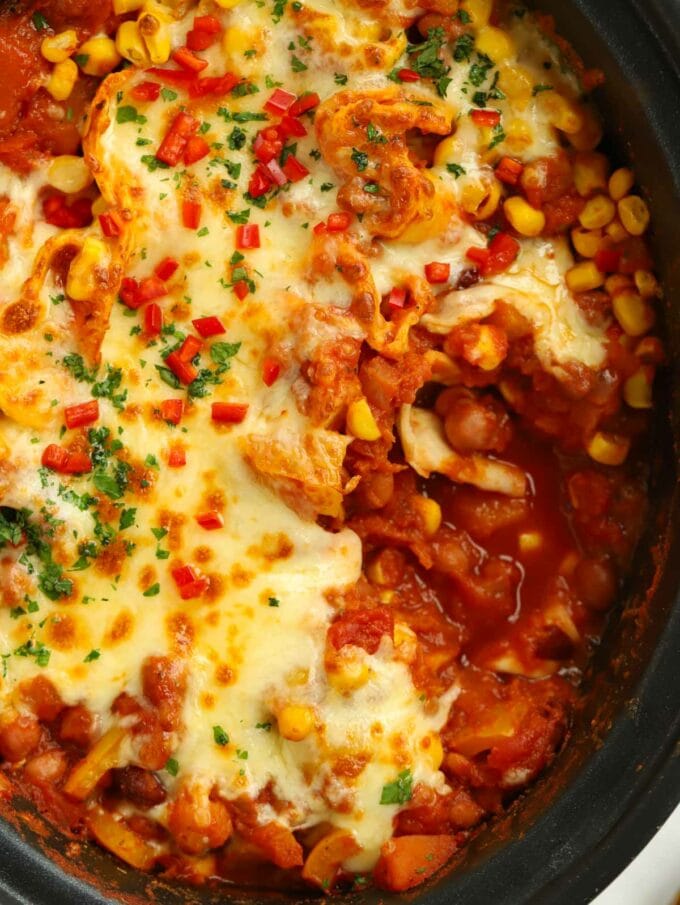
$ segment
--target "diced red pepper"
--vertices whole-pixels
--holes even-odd
[[[346,230],[352,221],[352,213],[343,211],[330,214],[327,220],[327,230],[330,232],[341,232]]]
[[[92,222],[92,200],[87,198],[79,198],[69,205],[65,195],[59,193],[50,196],[43,201],[43,215],[46,222],[61,228],[81,228],[88,225]]]
[[[179,87],[188,87],[190,83],[196,80],[196,76],[193,72],[182,69],[178,70],[172,69],[165,69],[157,67],[153,67],[146,70],[147,74],[155,76],[164,82]]]
[[[297,182],[305,178],[310,172],[308,168],[298,160],[295,156],[291,154],[287,157],[283,167],[283,171],[291,182]]]
[[[427,281],[432,284],[446,283],[449,279],[450,275],[450,263],[432,262],[425,265],[424,270]]]
[[[152,275],[141,280],[138,285],[136,292],[136,298],[140,304],[154,300],[168,294],[164,282],[157,275]]]
[[[186,337],[177,353],[180,360],[184,362],[190,362],[200,351],[203,345],[202,341],[193,335],[190,335]]]
[[[190,199],[185,199],[182,203],[182,222],[184,227],[190,229],[196,229],[200,226],[202,211],[201,203]]]
[[[318,106],[320,102],[320,96],[315,92],[307,92],[299,97],[289,108],[288,111],[289,115],[293,117],[298,117]]]
[[[288,183],[289,179],[283,169],[281,168],[276,160],[271,160],[266,164],[265,168],[274,183],[281,187]]]
[[[481,272],[482,272],[488,261],[490,253],[488,248],[478,247],[471,247],[466,252],[466,257],[476,265]]]
[[[66,407],[64,413],[66,426],[70,429],[94,423],[99,419],[99,405],[98,400],[90,400],[90,401]]]
[[[220,33],[222,30],[222,26],[220,21],[217,17],[210,15],[203,15],[194,17],[193,30],[201,31],[206,33],[215,35]]]
[[[480,127],[492,127],[497,125],[500,123],[501,115],[499,111],[491,109],[473,109],[470,114],[473,122]]]
[[[506,184],[514,186],[518,185],[520,179],[524,168],[522,163],[508,156],[502,158],[495,170],[496,177],[501,181]]]
[[[187,33],[186,38],[186,46],[191,51],[204,51],[214,44],[217,39],[215,34],[204,31],[197,30],[194,28]]]
[[[168,465],[173,468],[184,467],[186,464],[186,450],[181,444],[173,444],[170,448],[168,456]]]
[[[170,257],[166,257],[160,261],[158,265],[154,269],[154,273],[157,277],[165,282],[171,278],[177,270],[179,266],[178,261]]]
[[[64,467],[62,468],[62,472],[68,474],[80,474],[92,471],[92,463],[90,458],[87,453],[79,451],[72,451],[68,453],[68,458]]]
[[[417,72],[412,69],[408,68],[402,68],[397,72],[397,76],[401,82],[415,82],[420,80],[420,76]]]
[[[171,573],[179,591],[182,599],[190,599],[199,596],[209,587],[209,580],[191,565],[184,565],[172,569]]]
[[[183,600],[195,599],[203,595],[204,592],[208,589],[210,584],[208,577],[202,576],[195,581],[184,585],[180,589],[180,595]]]
[[[269,357],[264,359],[263,366],[263,381],[267,387],[272,386],[279,376],[281,371],[281,363],[275,359]]]
[[[215,316],[209,316],[192,320],[192,324],[201,337],[207,338],[225,333],[226,329],[221,320]]]
[[[238,280],[232,287],[233,292],[234,292],[238,299],[242,301],[249,293],[249,288],[248,283],[244,280]]]
[[[323,222],[318,222],[313,228],[313,234],[318,235],[328,232],[327,225]]]
[[[388,305],[393,308],[400,308],[398,309],[405,308],[408,291],[405,287],[395,287],[390,290],[386,300]]]
[[[196,78],[188,83],[188,93],[191,98],[196,98],[215,95],[222,96],[229,93],[241,80],[237,75],[227,73],[222,76],[212,77]]]
[[[161,415],[163,420],[175,425],[177,425],[181,422],[184,410],[184,400],[174,398],[161,401],[160,407]]]
[[[195,516],[197,523],[206,530],[215,530],[224,527],[224,520],[221,514],[215,510],[211,510]]]
[[[100,226],[105,237],[110,238],[121,236],[122,226],[122,219],[120,215],[117,211],[109,211],[99,216]]]
[[[251,249],[260,247],[259,225],[255,224],[239,225],[236,232],[236,248],[243,250]]]
[[[489,245],[489,258],[482,272],[484,277],[494,276],[507,270],[517,257],[520,251],[520,244],[515,238],[506,233],[498,233],[493,239]]]
[[[41,459],[41,464],[45,467],[56,472],[66,474],[75,474],[88,472],[92,470],[92,463],[88,455],[84,452],[70,451],[61,447],[56,444],[49,444],[43,452]]]
[[[202,159],[208,155],[210,151],[210,147],[207,141],[202,136],[192,136],[188,141],[184,152],[183,159],[185,165],[190,165]]]
[[[128,308],[135,309],[139,308],[144,303],[138,299],[139,284],[136,279],[130,277],[126,277],[122,280],[119,292],[121,300]]]
[[[160,95],[161,87],[159,83],[147,80],[140,83],[133,87],[130,93],[135,100],[142,101],[156,101]]]
[[[249,181],[248,192],[254,198],[260,197],[268,192],[272,185],[273,181],[267,171],[262,166],[258,166]]]
[[[211,416],[213,421],[226,424],[234,424],[241,423],[247,415],[249,404],[222,402],[213,402],[211,408]]]
[[[175,117],[156,154],[157,159],[171,166],[176,166],[181,160],[190,137],[196,133],[200,123],[192,116],[185,112],[180,112]]]
[[[597,251],[594,260],[596,266],[599,271],[603,273],[609,273],[616,272],[619,267],[622,255],[621,250],[610,248],[604,248]]]
[[[171,574],[177,586],[180,587],[194,581],[199,577],[194,568],[190,565],[177,566],[171,570]]]
[[[277,87],[264,105],[264,109],[276,115],[282,115],[287,112],[296,99],[296,95]]]
[[[144,313],[145,321],[145,327],[144,331],[146,335],[150,337],[160,335],[163,325],[163,314],[159,304],[152,303],[146,306]]]
[[[165,364],[180,381],[182,383],[186,385],[190,384],[198,375],[198,369],[189,361],[183,361],[179,356],[178,352],[174,351],[168,355],[165,360]]]
[[[262,163],[266,164],[270,161],[278,157],[283,147],[283,142],[276,128],[270,127],[257,132],[253,145],[253,151],[256,158]]]
[[[181,47],[172,52],[171,56],[174,62],[186,70],[197,74],[209,66],[207,61],[198,57],[190,50],[186,47]]]
[[[289,115],[284,115],[277,127],[280,134],[286,137],[303,137],[308,134],[307,130],[301,121]]]

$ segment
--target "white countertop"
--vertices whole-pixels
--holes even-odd
[[[593,901],[592,905],[675,905],[680,895],[680,806],[675,811],[647,846],[619,877],[602,893]]]

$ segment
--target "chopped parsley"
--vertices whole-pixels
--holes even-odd
[[[84,659],[83,662],[87,663],[92,662],[100,658],[101,655],[99,649],[92,649],[87,655]]]
[[[535,98],[539,94],[543,92],[554,90],[554,86],[546,84],[535,84],[532,89],[532,94]]]
[[[457,180],[461,176],[466,174],[466,171],[464,167],[456,163],[448,163],[446,166],[447,171],[453,175]]]
[[[144,591],[143,594],[144,597],[152,597],[157,596],[160,592],[160,583],[156,582]]]
[[[302,61],[294,54],[292,54],[290,64],[293,72],[302,72],[308,69],[307,65]]]
[[[169,758],[166,763],[164,768],[171,776],[176,777],[179,771],[179,762],[174,758]]]
[[[474,40],[471,34],[464,34],[457,39],[453,50],[453,57],[456,62],[469,62],[474,48]]]
[[[280,601],[276,597],[270,596],[268,599],[268,606],[278,608],[280,605]]]
[[[42,31],[51,27],[48,21],[45,17],[40,11],[37,11],[32,14],[31,20],[34,27],[37,31]]]
[[[434,80],[437,93],[444,98],[451,80],[448,76],[450,68],[440,57],[440,52],[446,41],[445,31],[440,27],[429,29],[427,39],[421,44],[407,44],[407,52],[411,57],[411,67],[423,78],[430,78]],[[459,41],[466,36],[462,36]]]
[[[355,164],[358,172],[362,172],[367,169],[369,161],[368,155],[364,152],[362,152],[355,148],[353,148],[350,157]]]
[[[124,105],[117,108],[116,118],[117,124],[132,123],[142,125],[146,124],[148,118],[144,115],[139,113],[135,107],[131,105]]]
[[[229,742],[229,736],[221,726],[215,725],[213,728],[213,737],[216,744],[222,747],[227,745]]]
[[[506,139],[506,134],[504,131],[503,126],[499,123],[493,127],[492,133],[493,137],[488,147],[490,151],[491,150],[496,147]]]
[[[348,76],[344,74],[338,73],[334,73],[334,80],[337,85],[343,86],[347,84],[348,80]]]
[[[167,102],[171,102],[177,99],[178,93],[171,89],[167,87],[163,87],[161,90],[160,95],[163,101]]]
[[[406,769],[398,774],[397,779],[390,783],[386,784],[383,788],[381,793],[380,804],[384,805],[403,804],[411,800],[412,796],[413,777],[410,770]]]

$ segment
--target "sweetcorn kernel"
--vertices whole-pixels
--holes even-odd
[[[613,200],[618,202],[629,193],[635,182],[633,171],[628,168],[619,168],[610,176],[608,187],[609,193]]]
[[[100,77],[106,75],[115,69],[121,61],[121,57],[116,48],[115,42],[106,35],[98,35],[84,42],[78,50],[78,54],[82,59],[81,68],[86,74]]]
[[[434,500],[430,498],[422,496],[415,497],[414,503],[422,516],[425,533],[430,537],[435,535],[441,525],[442,519],[442,513],[440,505]]]
[[[57,101],[63,101],[68,99],[72,92],[78,77],[78,68],[75,62],[71,59],[67,59],[63,61],[55,64],[45,87],[49,94]]]
[[[608,224],[605,231],[608,236],[616,243],[621,242],[630,237],[627,231],[618,219],[614,219],[611,223]]]
[[[571,239],[575,249],[582,256],[588,258],[594,258],[598,251],[602,243],[602,230],[587,230],[580,227],[575,227],[571,232]]]
[[[475,48],[478,53],[484,55],[497,64],[515,56],[516,50],[513,40],[507,33],[501,29],[491,25],[486,25],[479,30],[475,43]]]
[[[585,229],[598,229],[603,228],[609,224],[614,218],[616,214],[616,208],[613,201],[607,196],[603,195],[597,195],[588,200],[579,217],[579,221]]]
[[[606,279],[605,284],[606,291],[612,296],[624,291],[632,290],[633,286],[632,282],[628,276],[620,274],[613,274]]]
[[[243,0],[214,0],[217,6],[223,9],[231,9],[237,6]]]
[[[115,42],[117,50],[122,57],[139,66],[149,66],[150,59],[137,22],[131,20],[121,23],[118,29]]]
[[[621,465],[625,460],[628,454],[630,447],[630,439],[622,436],[609,433],[602,431],[598,431],[592,437],[587,446],[587,451],[591,458],[600,464],[614,466]]]
[[[355,401],[349,405],[346,418],[347,429],[355,438],[367,441],[374,441],[379,439],[381,435],[380,429],[366,399],[362,398]]]
[[[301,705],[286,705],[279,713],[277,719],[280,734],[285,738],[291,741],[300,741],[307,737],[313,730],[315,721],[314,713],[310,707]]]
[[[568,288],[574,293],[591,291],[603,285],[605,277],[598,269],[593,261],[584,261],[575,265],[566,272],[565,278]]]
[[[146,3],[138,19],[139,30],[151,62],[157,65],[168,61],[171,51],[170,31],[168,25],[170,18],[167,13],[157,4]]]
[[[634,279],[636,287],[643,298],[651,298],[660,296],[660,288],[655,276],[650,271],[642,270],[637,270],[634,274]]]
[[[581,109],[582,124],[579,130],[576,132],[568,134],[569,141],[576,150],[583,151],[587,151],[594,150],[601,142],[603,133],[601,124],[594,110],[589,105]]]
[[[543,545],[543,537],[539,532],[535,531],[523,532],[518,537],[518,545],[519,551],[523,554],[533,553],[540,549]]]
[[[113,0],[113,7],[115,15],[120,15],[141,9],[144,4],[144,0]]]
[[[342,694],[347,694],[363,686],[369,680],[371,672],[367,664],[358,658],[346,656],[339,660],[336,667],[327,671],[327,678],[330,685]]]
[[[624,399],[628,406],[635,409],[648,409],[652,407],[653,402],[652,395],[653,369],[649,367],[643,367],[625,381],[623,389],[623,393]]]
[[[479,29],[488,24],[490,19],[493,7],[493,0],[461,0],[460,6],[461,10],[467,12],[474,27]]]
[[[597,191],[607,191],[608,185],[607,178],[609,167],[608,159],[602,154],[594,152],[583,152],[576,155],[573,168],[574,183],[578,193],[583,197],[587,197]]]
[[[84,301],[90,299],[96,291],[95,275],[97,267],[101,265],[107,258],[107,249],[103,241],[89,235],[84,241],[81,249],[72,261],[68,273],[66,284],[66,292],[69,297],[78,301]]]
[[[640,236],[645,232],[649,224],[650,218],[649,208],[644,200],[638,196],[634,195],[629,195],[618,201],[618,211],[620,219],[627,232],[634,236]]]
[[[539,97],[552,125],[559,130],[569,135],[576,134],[583,128],[583,115],[578,105],[556,92],[545,92]]]
[[[504,64],[500,69],[499,83],[502,91],[510,98],[518,109],[524,109],[530,101],[533,95],[533,89],[535,82],[531,72],[524,67],[514,64]]]
[[[67,194],[75,193],[84,190],[93,180],[92,173],[83,158],[73,155],[60,155],[52,160],[47,171],[47,181],[53,187]]]
[[[641,336],[653,326],[654,320],[654,313],[650,306],[644,301],[640,295],[632,291],[625,290],[613,296],[612,301],[612,306],[615,317],[626,334],[633,337]]]
[[[69,58],[75,51],[78,45],[78,37],[75,29],[69,29],[54,35],[44,38],[41,44],[41,55],[50,62],[55,63],[61,62]]]
[[[433,770],[438,770],[442,763],[444,758],[443,746],[439,735],[432,733],[423,739],[421,746],[429,761]]]
[[[430,377],[432,381],[447,386],[451,386],[460,382],[460,367],[452,358],[442,351],[432,349],[425,352],[425,359],[430,368]]]
[[[522,236],[533,237],[540,235],[545,226],[545,216],[542,211],[535,208],[522,197],[518,195],[507,199],[504,204],[504,211],[508,220],[515,230]]]

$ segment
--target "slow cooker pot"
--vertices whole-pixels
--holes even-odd
[[[570,745],[540,782],[496,824],[481,831],[445,874],[407,897],[409,901],[430,905],[456,902],[462,905],[585,905],[625,867],[665,820],[680,799],[680,509],[677,474],[680,427],[680,378],[677,353],[661,377],[655,402],[659,413],[649,444],[653,459],[650,515],[622,601],[586,678],[587,700],[577,716]],[[540,9],[555,14],[559,33],[568,38],[590,66],[602,68],[607,82],[596,94],[614,159],[630,160],[652,204],[654,229],[653,246],[666,295],[665,334],[671,355],[680,348],[680,309],[673,303],[680,290],[680,0],[540,0]],[[48,827],[28,804],[18,817],[13,808],[0,824],[0,901],[9,905],[104,905],[111,902],[157,902],[162,905],[315,901],[313,893],[227,887],[201,891],[163,882],[127,868],[93,845],[72,843]],[[400,901],[397,896],[371,891],[347,897],[352,904]]]

